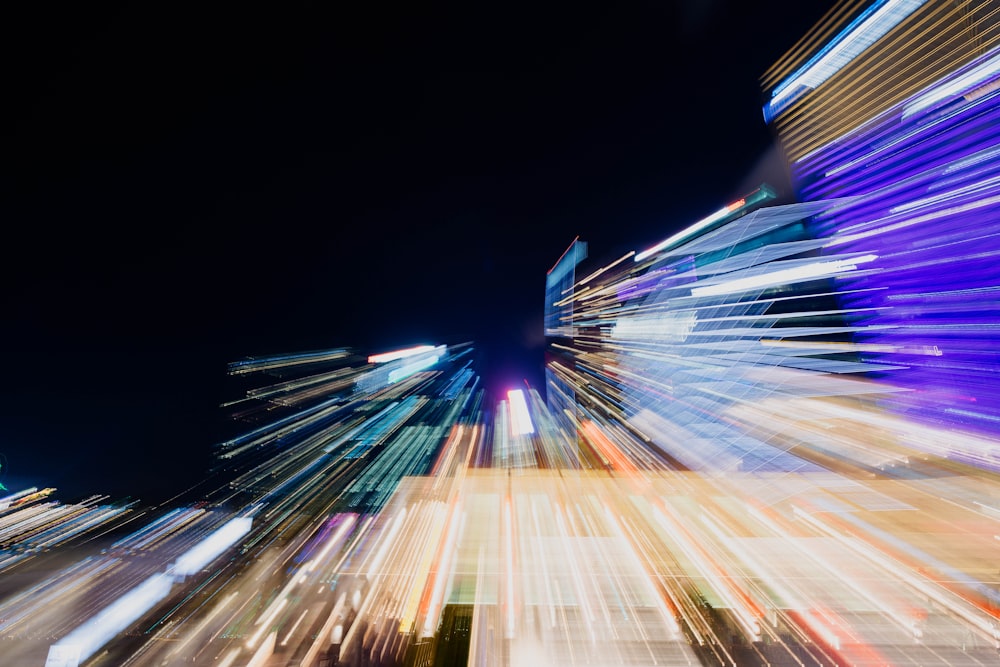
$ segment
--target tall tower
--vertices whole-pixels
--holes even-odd
[[[866,346],[866,359],[902,366],[888,379],[905,390],[890,401],[891,407],[918,419],[995,434],[1000,430],[1000,393],[994,388],[1000,368],[996,327],[1000,319],[1000,3],[983,0],[846,0],[838,4],[761,78],[767,101],[762,111],[780,139],[799,198],[808,201],[841,197],[840,205],[814,220],[814,234],[830,240],[827,252],[860,251],[879,257],[841,291],[842,306],[858,309],[857,322],[867,329],[855,339]]]

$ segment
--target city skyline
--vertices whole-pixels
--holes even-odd
[[[67,311],[21,321],[11,359],[11,393],[0,416],[22,425],[79,432],[86,418],[125,437],[140,423],[150,436],[95,476],[53,447],[32,453],[71,471],[84,494],[18,482],[0,497],[0,631],[8,663],[52,667],[134,667],[191,664],[224,667],[686,665],[982,665],[995,663],[1000,647],[1000,394],[996,388],[1000,278],[1000,17],[996,0],[839,0],[761,71],[756,108],[772,135],[717,148],[736,87],[711,97],[740,46],[749,65],[771,46],[737,43],[757,20],[722,4],[537,13],[531,23],[489,10],[349,15],[358,29],[348,49],[302,39],[282,43],[281,73],[298,57],[311,73],[344,65],[333,79],[301,78],[259,88],[275,68],[253,73],[256,107],[243,95],[230,110],[270,118],[257,150],[238,118],[218,115],[228,159],[209,149],[153,190],[137,181],[119,213],[190,178],[212,195],[202,220],[237,224],[233,230],[183,225],[145,255],[124,253],[119,227],[43,243],[48,287],[78,278],[77,296],[96,280],[73,267],[98,267],[125,299],[75,305],[88,315],[57,335],[44,322],[71,322]],[[221,382],[207,382],[189,364],[232,350]],[[20,295],[20,306],[39,314],[55,304],[41,282]],[[636,205],[637,186],[665,173],[676,189]],[[307,175],[297,159],[306,145],[333,160]],[[644,20],[669,14],[673,40],[664,45]],[[170,494],[166,501],[98,487],[124,480],[134,488]],[[269,16],[267,35],[290,29],[302,15],[285,15]],[[213,397],[215,417],[170,413]],[[594,224],[612,203],[636,224]],[[351,109],[331,113],[348,91],[372,95]],[[142,276],[168,281],[174,311]],[[643,210],[655,200],[669,213],[646,226]],[[319,337],[298,338],[306,321],[329,325]],[[200,469],[188,478],[162,462],[169,457]],[[652,70],[626,65],[663,47]],[[756,160],[739,161],[737,147],[759,146]],[[668,90],[640,86],[670,71]],[[711,192],[727,192],[709,207],[691,203]],[[319,80],[358,84],[317,93]],[[354,70],[332,55],[368,57]],[[552,43],[549,28],[580,28]],[[571,213],[579,231],[567,238],[562,224]],[[191,260],[215,252],[211,272]],[[321,198],[340,193],[337,208],[318,207]],[[197,133],[169,145],[180,156]],[[278,220],[291,209],[309,215],[293,222]],[[548,66],[585,62],[575,74]],[[195,201],[162,202],[175,213]]]
[[[376,351],[416,343],[476,341],[485,357],[480,370],[497,388],[526,378],[542,386],[542,274],[574,236],[609,254],[651,243],[764,182],[784,178],[774,142],[760,114],[757,77],[823,13],[821,6],[682,3],[668,6],[506,6],[500,10],[441,7],[424,13],[402,8],[336,10],[307,6],[277,10],[245,4],[237,11],[179,6],[164,14],[133,8],[86,9],[53,17],[24,6],[18,62],[29,60],[14,79],[17,121],[6,129],[9,171],[2,182],[3,215],[17,230],[3,269],[7,384],[0,404],[5,480],[62,489],[73,497],[97,490],[151,500],[168,498],[210,466],[210,448],[233,430],[219,405],[233,398],[224,367],[238,358],[348,345]],[[159,474],[142,474],[151,459]]]

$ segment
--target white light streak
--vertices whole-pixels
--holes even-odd
[[[713,213],[683,230],[673,235],[656,245],[634,256],[634,261],[639,262],[655,254],[674,246],[683,241],[692,237],[712,224],[722,219],[745,204],[745,200],[741,199]]]
[[[921,96],[905,107],[902,115],[904,119],[928,109],[949,98],[968,92],[1000,74],[1000,53],[997,53],[990,58],[961,76],[942,85]]]
[[[434,346],[428,345],[420,345],[412,347],[368,356],[368,363],[372,363],[377,364],[410,357],[435,350]]]
[[[857,265],[873,261],[879,257],[873,253],[855,258],[812,263],[807,265],[783,269],[763,274],[736,279],[702,287],[692,288],[691,295],[695,297],[714,296],[772,286],[788,284],[817,278],[831,276],[856,270]]]
[[[770,122],[782,109],[807,90],[815,89],[830,78],[885,35],[926,2],[926,0],[888,0],[878,9],[856,24],[852,24],[846,28],[842,38],[819,58],[785,80],[775,88],[771,99],[765,107],[765,119]]]
[[[80,626],[50,648],[49,656],[57,655],[66,651],[78,651],[79,662],[84,662],[105,644],[127,628],[147,611],[169,594],[174,580],[166,574],[160,573],[151,576]]]
[[[230,521],[203,540],[177,560],[171,571],[175,576],[184,577],[198,572],[250,531],[253,520],[249,517],[239,517]]]

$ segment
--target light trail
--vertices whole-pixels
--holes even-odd
[[[837,11],[766,76],[768,114],[785,144],[802,203],[763,207],[773,194],[764,186],[641,252],[587,266],[589,247],[577,237],[545,278],[544,332],[548,338],[545,385],[488,394],[473,368],[473,345],[423,345],[370,355],[345,348],[269,356],[232,363],[229,373],[255,385],[227,404],[249,425],[217,448],[219,486],[188,505],[145,512],[98,497],[67,505],[34,487],[0,498],[0,568],[9,591],[0,600],[0,632],[10,664],[87,665],[393,665],[704,665],[993,664],[1000,642],[996,563],[1000,561],[1000,267],[999,31],[977,13],[987,4],[898,0]],[[897,59],[901,73],[871,69],[919,36],[929,45]],[[70,564],[55,560],[83,543],[96,552]]]

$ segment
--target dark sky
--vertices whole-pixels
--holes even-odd
[[[218,403],[229,398],[225,364],[248,355],[353,346],[367,352],[418,343],[476,341],[485,356],[481,371],[491,385],[542,378],[541,315],[545,272],[577,234],[590,243],[591,257],[603,261],[651,244],[767,181],[788,194],[773,141],[761,118],[758,77],[824,13],[830,2],[652,1],[640,2],[392,4],[375,2],[141,3],[25,7],[5,19],[2,208],[3,348],[5,355],[0,412],[1,481],[9,487],[58,486],[66,498],[94,491],[158,501],[198,479],[208,466],[210,446],[233,428]]]

